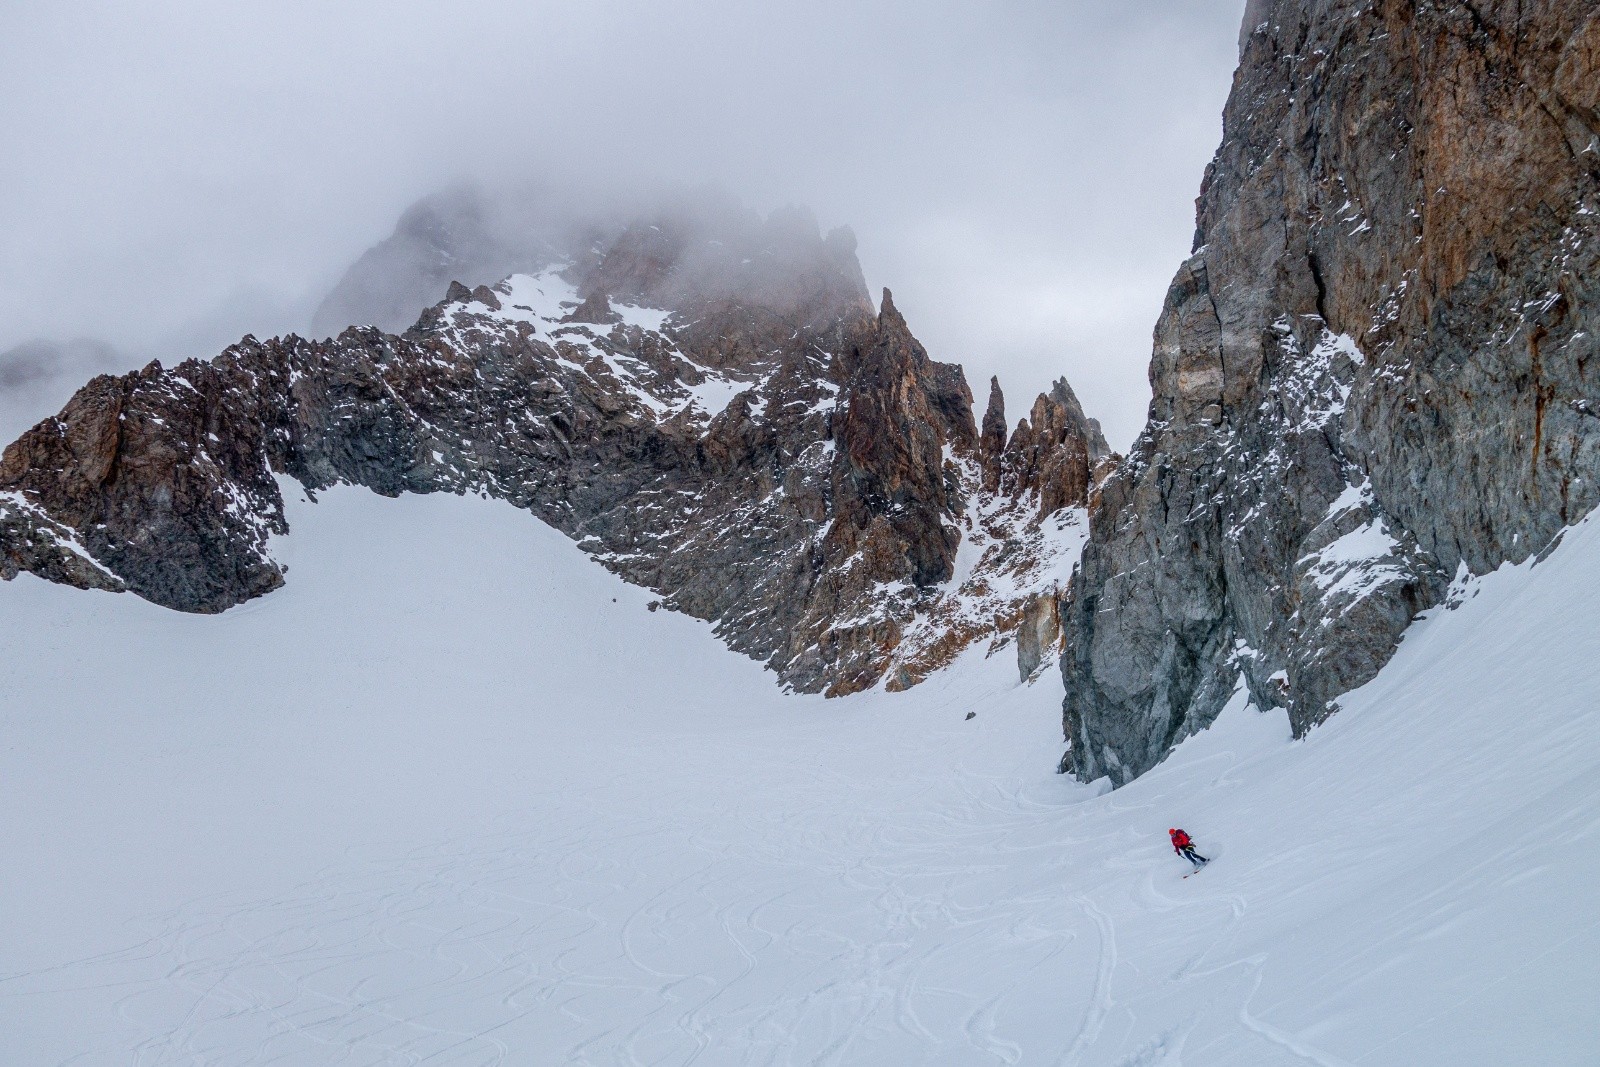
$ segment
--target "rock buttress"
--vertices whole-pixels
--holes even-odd
[[[1296,735],[1305,733],[1383,666],[1416,613],[1438,602],[1459,567],[1477,574],[1536,552],[1600,501],[1600,299],[1600,12],[1580,0],[1453,4],[1384,0],[1253,1],[1219,151],[1201,187],[1195,252],[1175,278],[1155,333],[1150,418],[1135,447],[1101,488],[1083,561],[1064,607],[1065,723],[1073,772],[1123,783],[1160,761],[1178,740],[1208,725],[1241,682],[1260,706],[1287,706]]]

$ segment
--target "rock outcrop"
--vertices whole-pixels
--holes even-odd
[[[961,368],[931,360],[885,292],[879,309],[870,303],[848,230],[823,236],[807,213],[660,212],[616,228],[609,244],[566,263],[488,284],[444,283],[445,296],[401,335],[355,326],[328,340],[247,338],[213,360],[94,379],[60,413],[22,436],[0,459],[0,566],[86,587],[123,589],[180,611],[217,612],[272,590],[285,580],[270,543],[287,532],[278,479],[287,475],[313,491],[346,482],[391,495],[407,492],[484,493],[533,512],[626,579],[661,592],[664,605],[710,621],[729,646],[767,662],[794,689],[843,694],[878,684],[911,685],[978,640],[1004,646],[1029,600],[1063,582],[1081,541],[1091,459],[1104,445],[1063,382],[1007,440],[998,388],[981,438]]]
[[[1100,489],[1080,572],[1064,602],[1067,760],[1078,776],[1124,782],[1160,761],[1177,741],[1208,724],[1241,682],[1260,706],[1286,706],[1297,735],[1334,713],[1339,696],[1374,676],[1418,612],[1439,602],[1453,576],[1529,557],[1600,501],[1600,12],[1583,0],[1453,3],[1371,0],[1252,0],[1220,149],[1201,187],[1195,252],[1175,278],[1155,333],[1150,420],[1131,453]]]
[[[955,454],[956,483],[968,505],[954,521],[960,537],[954,574],[943,593],[907,627],[893,655],[888,688],[901,689],[916,684],[974,643],[986,640],[993,651],[1016,640],[1019,675],[1024,682],[1038,676],[1040,665],[1057,657],[1060,633],[1056,605],[1088,535],[1086,500],[1107,449],[1098,423],[1086,417],[1065,379],[1035,400],[1031,413],[1006,437],[1003,393],[993,381],[976,455],[959,450]]]

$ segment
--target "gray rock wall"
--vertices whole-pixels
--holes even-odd
[[[1298,735],[1336,711],[1338,696],[1375,675],[1416,613],[1438,602],[1459,566],[1478,573],[1537,551],[1599,501],[1600,321],[1600,12],[1580,0],[1456,3],[1405,0],[1281,0],[1250,4],[1222,145],[1201,186],[1195,253],[1176,275],[1154,335],[1150,420],[1132,452],[1101,488],[1082,564],[1063,603],[1068,763],[1078,776],[1125,782],[1160,761],[1177,741],[1209,724],[1241,680],[1260,704],[1286,706]]]

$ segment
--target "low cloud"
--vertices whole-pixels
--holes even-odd
[[[389,233],[407,203],[462,179],[497,183],[533,176],[594,190],[656,182],[719,183],[762,211],[793,202],[812,207],[824,227],[851,225],[870,286],[887,285],[935,357],[963,362],[976,383],[997,372],[1018,401],[1064,372],[1121,448],[1143,422],[1150,332],[1168,279],[1189,248],[1194,192],[1217,140],[1244,2],[1081,0],[1008,4],[641,2],[305,3],[223,5],[158,1],[142,5],[8,5],[0,15],[0,139],[0,350],[33,337],[99,337],[138,357],[206,354],[240,333],[305,329],[319,300],[361,251]]]

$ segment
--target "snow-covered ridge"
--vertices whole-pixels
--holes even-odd
[[[729,646],[769,664],[787,686],[845,691],[877,682],[899,626],[920,610],[920,596],[885,627],[839,641],[833,624],[876,614],[884,586],[940,581],[944,530],[920,514],[948,508],[935,448],[839,450],[830,429],[841,409],[871,413],[867,436],[898,443],[939,417],[934,436],[967,442],[974,434],[950,399],[961,392],[959,369],[930,362],[897,314],[876,314],[846,230],[824,235],[803,209],[761,217],[722,197],[669,198],[633,218],[547,219],[501,248],[468,193],[418,204],[386,242],[357,263],[319,313],[318,339],[247,337],[215,358],[89,382],[52,425],[24,435],[0,472],[0,486],[30,503],[0,516],[0,578],[26,571],[79,586],[115,585],[176,610],[224,613],[284,584],[282,492],[273,475],[287,475],[314,493],[348,482],[388,495],[441,492],[495,497],[558,527],[606,567],[655,592],[661,605],[711,622]],[[910,473],[915,490],[890,502],[859,487]]]
[[[765,375],[736,376],[698,364],[683,350],[669,325],[675,314],[662,309],[622,303],[606,304],[605,322],[586,322],[575,318],[582,304],[577,286],[567,278],[572,265],[562,264],[536,274],[514,274],[491,289],[498,296],[498,308],[471,298],[449,307],[450,334],[463,349],[471,346],[461,330],[481,330],[489,324],[532,326],[535,335],[551,344],[564,364],[583,374],[599,373],[601,367],[658,420],[685,417],[702,423],[719,414],[741,393],[761,390]],[[634,353],[647,346],[670,364],[671,375],[641,360]],[[760,415],[760,404],[752,414]]]
[[[496,497],[561,529],[602,565],[658,594],[662,606],[710,621],[731,647],[772,666],[783,686],[841,694],[877,685],[893,669],[900,687],[927,676],[974,640],[994,644],[1018,625],[1023,600],[1055,592],[1040,563],[1028,571],[1002,553],[967,563],[975,545],[1014,540],[1044,551],[1032,520],[1081,503],[1088,486],[1092,425],[1061,382],[1010,438],[987,417],[981,443],[960,369],[931,360],[886,294],[876,315],[861,297],[843,244],[803,240],[734,286],[679,234],[654,225],[631,227],[598,257],[469,289],[457,281],[402,334],[355,326],[326,341],[246,338],[214,359],[91,381],[51,424],[24,435],[0,472],[0,487],[30,502],[0,527],[0,577],[27,571],[81,586],[106,586],[108,574],[135,594],[180,610],[221,613],[281,587],[286,577],[268,542],[284,531],[280,474],[316,492],[347,482],[387,495],[442,492]],[[90,568],[50,529],[64,517]],[[1019,504],[1003,522],[998,496]],[[909,629],[914,645],[894,659]],[[918,623],[936,613],[950,625]]]

